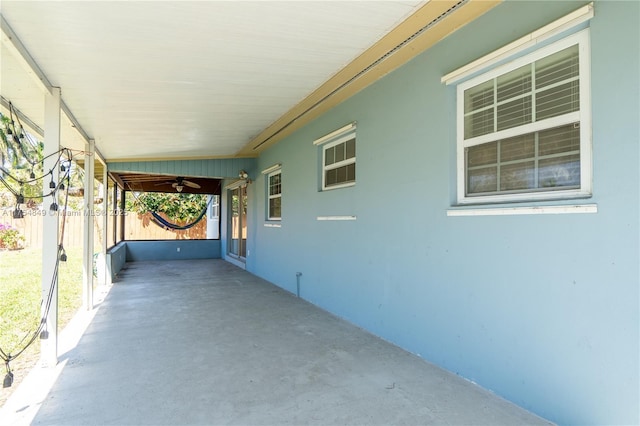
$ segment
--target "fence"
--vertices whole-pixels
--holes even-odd
[[[203,219],[192,227],[186,230],[175,230],[162,228],[154,223],[151,213],[140,214],[130,213],[126,216],[125,225],[126,240],[166,240],[189,239],[207,239],[207,220]],[[159,215],[169,222],[175,222],[162,213]],[[184,225],[187,223],[178,223],[178,225]]]
[[[187,239],[206,239],[207,220],[203,220],[188,230],[177,230],[165,229],[155,224],[150,213],[143,214],[129,213],[125,216],[125,240],[164,240]],[[7,224],[19,230],[26,240],[25,248],[37,248],[42,246],[43,214],[50,214],[49,212],[35,209],[24,210],[24,217],[20,219],[13,219],[12,210],[0,210],[0,223]],[[83,246],[84,222],[85,214],[81,211],[70,211],[65,215],[57,211],[61,226],[64,219],[64,235],[63,244],[66,248],[79,247]],[[94,232],[94,247],[97,251],[102,245],[102,233],[103,217],[99,215],[92,215]],[[112,215],[107,220],[113,220]]]

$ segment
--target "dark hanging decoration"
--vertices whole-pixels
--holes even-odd
[[[3,381],[3,388],[7,388],[11,387],[13,382],[14,376],[10,368],[9,361],[5,361],[6,370],[6,374]]]

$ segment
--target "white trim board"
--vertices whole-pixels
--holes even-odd
[[[341,216],[317,216],[317,220],[320,221],[353,221],[357,220],[357,216],[353,215],[345,215]]]
[[[224,187],[225,190],[230,190],[244,185],[248,185],[248,181],[245,179],[238,179],[234,181],[225,186]]]
[[[320,145],[332,140],[333,139],[343,135],[356,129],[356,121],[348,124],[332,132],[313,141],[313,145]]]
[[[594,6],[592,2],[542,27],[537,30],[467,64],[445,75],[441,79],[441,83],[448,85],[454,84],[471,75],[495,64],[517,52],[540,43],[564,31],[574,27],[593,18],[594,14]]]
[[[450,209],[446,211],[447,216],[487,216],[510,215],[554,214],[569,214],[592,213],[597,213],[598,209],[596,204],[585,204],[583,205],[569,205],[547,206],[508,207],[486,208],[476,208]]]
[[[282,164],[280,163],[278,163],[263,170],[262,170],[261,174],[265,174],[265,175],[282,168]]]

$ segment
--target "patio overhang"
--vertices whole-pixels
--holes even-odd
[[[144,192],[177,192],[175,183],[183,179],[198,186],[198,187],[186,184],[180,186],[180,193],[220,195],[223,179],[182,176],[158,174],[114,172],[110,174],[119,184],[124,189],[129,191]]]
[[[43,127],[42,95],[55,87],[61,87],[61,139],[63,146],[82,151],[89,140],[95,140],[95,149],[107,161],[174,160],[253,157],[411,59],[493,7],[501,1],[460,0],[396,2],[231,3],[221,2],[184,2],[124,3],[114,9],[110,3],[24,2],[9,0],[2,2],[2,96],[29,117],[35,127]]]
[[[83,275],[85,309],[93,308],[93,232],[94,178],[109,188],[108,174],[126,191],[162,192],[183,178],[201,187],[183,186],[184,193],[220,194],[223,179],[238,179],[238,170],[248,170],[260,153],[405,63],[497,5],[501,1],[461,0],[391,2],[124,2],[116,4],[108,2],[29,2],[6,0],[2,3],[0,55],[0,110],[4,114],[10,109],[18,113],[29,130],[44,139],[45,155],[67,149],[87,172],[84,183],[85,229]],[[51,215],[44,224],[43,264],[56,265],[60,248],[57,217]],[[206,160],[214,164],[205,174],[163,172],[153,167],[170,161],[178,170],[191,160]],[[42,352],[50,364],[56,364],[56,337],[54,332]],[[43,268],[43,293],[49,290],[52,270]],[[106,254],[107,214],[103,215],[102,254]],[[48,328],[57,330],[56,311],[48,312]],[[45,170],[57,170],[57,163],[50,161],[44,165]],[[125,206],[125,197],[121,195],[120,206]],[[158,161],[148,168],[140,165]]]

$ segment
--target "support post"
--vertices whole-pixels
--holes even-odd
[[[113,198],[112,217],[112,221],[113,227],[112,234],[114,243],[119,243],[118,236],[118,232],[117,232],[119,220],[118,215],[118,200],[117,196],[118,192],[118,188],[117,185],[114,185],[113,190],[113,195],[112,193]]]
[[[120,241],[124,241],[125,239],[125,224],[126,202],[126,190],[122,189],[120,193],[121,196],[120,203],[119,217],[120,223]]]
[[[41,336],[41,364],[45,367],[53,367],[57,365],[58,345],[58,284],[57,275],[54,280],[58,259],[59,233],[59,219],[58,212],[49,210],[43,218],[42,259],[42,300],[46,302],[51,288],[53,292],[49,310],[46,316],[44,330]],[[59,180],[59,167],[57,163],[58,156],[54,155],[60,148],[60,137],[61,99],[60,88],[53,87],[50,93],[45,93],[44,144],[43,152],[45,159],[43,165],[45,173],[50,170],[52,171],[52,179],[57,185]],[[57,203],[57,194],[53,197],[43,198],[43,209],[47,210],[52,203]],[[43,188],[43,195],[48,194],[51,190],[45,181]],[[42,315],[45,316],[46,303],[42,303]]]
[[[102,178],[103,192],[103,205],[102,228],[102,255],[103,269],[102,267],[103,275],[103,283],[107,285],[111,284],[111,275],[110,266],[108,266],[108,258],[107,254],[108,244],[108,221],[111,213],[108,209],[108,200],[109,196],[108,187],[108,171],[107,164],[103,162],[103,174]]]
[[[84,173],[84,219],[83,252],[83,307],[87,310],[93,310],[93,268],[94,234],[94,194],[95,142],[92,140],[85,144]]]
[[[220,197],[217,195],[207,195],[207,206],[208,206],[206,215],[207,219],[206,238],[209,239],[219,239],[219,203]]]

